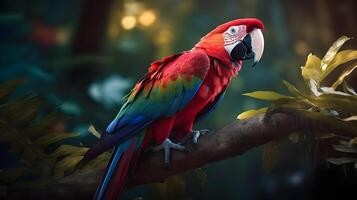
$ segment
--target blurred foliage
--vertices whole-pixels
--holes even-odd
[[[76,173],[81,173],[104,167],[108,163],[111,153],[106,152],[86,164],[80,168],[76,168],[88,148],[86,147],[70,145],[68,139],[78,137],[79,133],[67,132],[62,130],[56,130],[56,125],[63,122],[64,118],[60,112],[55,109],[51,112],[45,114],[41,109],[44,103],[39,96],[33,95],[28,95],[14,99],[10,98],[17,86],[21,86],[25,81],[22,79],[17,79],[4,82],[0,86],[0,144],[8,147],[8,153],[19,157],[15,165],[0,170],[0,184],[4,185],[23,184],[33,185],[34,184],[45,184],[56,179],[72,175]],[[207,183],[207,177],[205,173],[202,169],[196,169],[184,175],[179,175],[168,178],[164,182],[151,184],[153,199],[178,199],[185,196],[186,181],[187,177],[194,177],[199,186],[204,187]],[[87,130],[99,139],[101,133],[91,124]]]
[[[64,144],[67,139],[77,137],[79,133],[68,132],[61,130],[56,130],[56,125],[63,122],[63,116],[56,110],[46,113],[40,110],[44,103],[39,96],[33,95],[28,95],[12,99],[10,96],[18,86],[24,83],[24,79],[17,79],[8,81],[0,85],[0,143],[8,147],[8,153],[20,156],[19,157],[15,166],[8,167],[0,171],[0,183],[7,185],[17,183],[24,183],[28,180],[37,180],[32,183],[48,181],[52,178],[61,178],[70,172],[82,158],[88,148]],[[109,153],[105,153],[82,168],[81,171],[88,171],[106,163],[109,158]]]
[[[205,172],[200,168],[197,168],[181,175],[177,175],[167,178],[164,182],[160,182],[151,184],[150,183],[151,193],[150,199],[160,199],[164,200],[166,199],[168,200],[183,199],[187,198],[187,192],[188,184],[193,177],[193,182],[203,188],[207,185],[207,176]]]
[[[266,112],[270,109],[283,108],[291,110],[296,113],[316,119],[323,119],[327,123],[334,123],[347,129],[355,130],[357,136],[357,95],[353,88],[350,87],[346,79],[357,67],[356,62],[349,61],[357,61],[357,50],[352,49],[339,51],[343,44],[351,38],[343,36],[336,40],[322,59],[314,55],[310,54],[308,57],[305,65],[301,67],[301,73],[305,83],[305,88],[302,90],[297,89],[294,85],[285,80],[283,82],[291,96],[284,95],[273,91],[257,91],[245,94],[243,95],[262,100],[269,101],[273,104],[269,109],[265,107],[257,110],[249,110],[240,114],[237,118],[243,120]],[[354,163],[357,169],[357,138],[350,138],[332,133],[327,133],[318,139],[334,138],[336,137],[342,139],[338,145],[333,145],[334,150],[344,153],[350,154],[342,158],[328,158],[327,161],[334,164],[341,164]],[[271,168],[271,163],[276,161],[276,150],[274,145],[269,144],[263,146],[263,164],[264,168]],[[324,86],[324,81],[335,69],[345,67],[345,69],[332,84],[328,86]]]

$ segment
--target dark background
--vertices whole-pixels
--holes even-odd
[[[332,43],[341,35],[356,37],[357,1],[351,0],[314,0],[287,1],[279,0],[149,0],[145,1],[125,0],[84,0],[80,1],[66,0],[35,0],[31,1],[17,0],[1,0],[0,8],[0,81],[27,76],[28,82],[19,93],[34,91],[59,107],[70,119],[64,126],[69,130],[81,132],[81,137],[74,142],[92,145],[95,138],[86,131],[90,124],[94,124],[99,130],[103,130],[119,109],[121,105],[121,99],[147,70],[150,63],[164,56],[192,48],[199,39],[216,26],[233,19],[247,17],[257,17],[265,23],[265,51],[261,62],[254,68],[243,67],[237,78],[232,81],[224,100],[215,112],[196,127],[213,129],[218,128],[236,119],[237,115],[245,110],[262,107],[262,103],[243,96],[242,93],[258,90],[274,90],[285,92],[280,81],[284,79],[301,86],[300,69],[310,51],[321,58]],[[269,174],[262,169],[260,149],[251,150],[242,156],[208,165],[203,167],[209,180],[204,187],[187,180],[185,195],[188,199],[313,199],[334,193],[345,194],[350,190],[349,178],[339,169],[314,166],[305,152],[305,144],[291,144],[281,149],[277,166]],[[126,191],[123,198],[146,197],[150,195],[150,187],[143,186]],[[348,42],[347,47],[357,47],[357,39]]]

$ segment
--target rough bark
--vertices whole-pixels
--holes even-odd
[[[200,167],[206,164],[225,159],[242,154],[248,150],[274,140],[287,136],[292,132],[317,133],[321,132],[328,133],[333,132],[352,137],[357,135],[356,130],[342,121],[338,122],[330,116],[321,117],[313,113],[306,114],[306,112],[275,111],[267,114],[255,117],[242,121],[236,121],[218,130],[206,135],[200,137],[198,144],[194,145],[188,141],[186,145],[188,151],[184,152],[172,151],[171,169],[166,169],[163,163],[163,152],[149,152],[144,154],[140,159],[135,170],[130,174],[127,187],[161,181],[170,176]],[[89,173],[74,175],[64,178],[49,185],[29,188],[19,187],[8,188],[6,192],[8,197],[15,199],[25,197],[29,198],[62,199],[90,199],[93,194],[98,183],[104,172],[104,169],[99,169]],[[330,120],[334,120],[333,124]]]

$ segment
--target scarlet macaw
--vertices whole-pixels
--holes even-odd
[[[230,81],[242,67],[242,61],[248,59],[254,59],[254,65],[261,59],[264,47],[264,39],[262,33],[264,23],[254,18],[232,20],[217,27],[201,39],[191,50],[166,57],[161,60],[152,63],[147,74],[139,81],[127,96],[124,104],[115,118],[109,125],[97,144],[88,151],[84,157],[82,163],[92,159],[110,148],[115,147],[105,175],[100,184],[95,196],[96,200],[109,199],[116,199],[124,186],[128,171],[142,150],[148,148],[153,141],[158,145],[159,149],[163,149],[165,153],[165,164],[168,165],[170,149],[184,150],[184,146],[175,143],[170,140],[178,141],[189,133],[194,134],[195,143],[200,132],[192,129],[195,121],[213,109],[223,96]]]

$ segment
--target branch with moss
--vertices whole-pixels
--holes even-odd
[[[349,124],[342,120],[336,121],[336,118],[330,115],[323,115],[312,112],[300,110],[282,109],[278,109],[269,111],[265,114],[232,123],[218,130],[200,137],[199,143],[195,145],[190,142],[186,144],[188,151],[184,152],[172,151],[171,169],[166,169],[163,163],[163,156],[162,152],[146,152],[140,159],[136,167],[131,173],[128,180],[128,187],[162,181],[171,176],[211,163],[240,155],[253,148],[264,144],[287,136],[293,132],[312,134],[329,133],[331,132],[352,138],[357,136],[357,130]],[[50,184],[29,187],[19,186],[7,188],[6,193],[9,198],[19,198],[23,197],[61,199],[75,196],[77,198],[90,198],[94,193],[97,185],[104,172],[103,167],[90,172],[70,176],[54,181]]]

